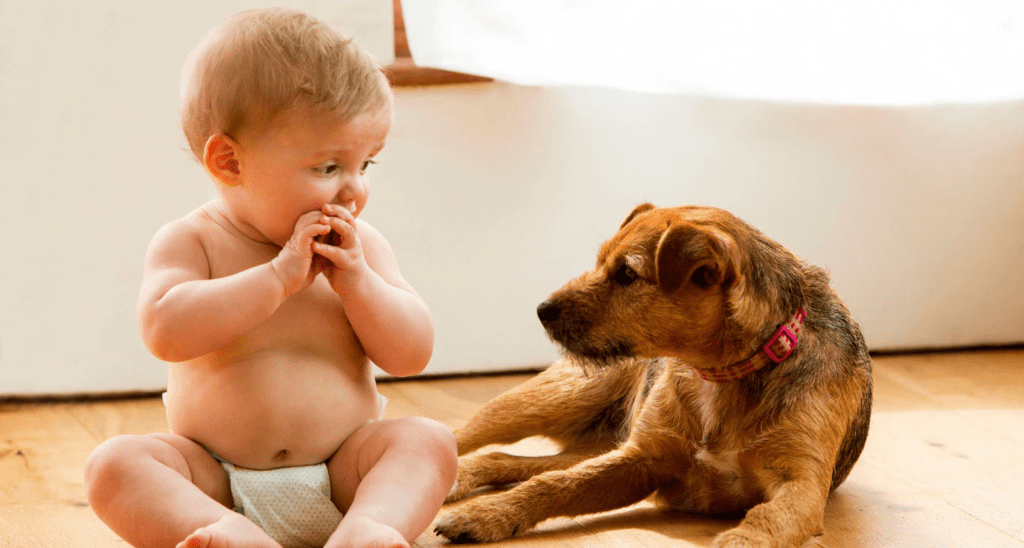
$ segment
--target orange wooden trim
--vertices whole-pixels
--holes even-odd
[[[393,0],[394,38],[394,49],[396,58],[411,58],[411,53],[408,44],[404,23],[404,17],[400,0]]]
[[[416,66],[411,56],[405,29],[400,0],[393,0],[394,12],[394,46],[396,59],[394,63],[384,68],[385,73],[393,86],[424,86],[494,81],[490,78],[437,69],[420,67]]]
[[[419,67],[415,65],[411,58],[399,58],[391,65],[382,69],[393,86],[399,87],[404,86],[425,86],[480,82],[490,82],[494,79],[438,69]]]

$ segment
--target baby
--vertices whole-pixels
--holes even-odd
[[[182,81],[182,124],[192,150],[216,186],[219,197],[158,231],[147,253],[138,305],[141,334],[150,351],[170,364],[166,405],[170,434],[114,437],[97,448],[86,463],[86,489],[93,510],[120,536],[136,547],[205,547],[406,546],[429,526],[453,483],[457,462],[454,438],[444,425],[422,418],[382,420],[385,401],[376,391],[369,360],[394,376],[420,373],[432,355],[433,322],[426,304],[401,275],[393,251],[380,233],[359,218],[369,198],[367,170],[383,147],[392,121],[392,96],[387,82],[373,58],[318,20],[298,12],[270,8],[240,13],[213,30],[188,58]]]

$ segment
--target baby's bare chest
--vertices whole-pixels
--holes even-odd
[[[345,314],[344,304],[324,276],[320,275],[305,289],[289,297],[266,319],[249,332],[238,337],[218,352],[221,356],[242,357],[269,350],[313,355],[339,362],[361,361],[364,356],[361,346]],[[228,234],[213,234],[204,244],[207,248],[211,279],[221,278],[270,263],[280,250],[272,245],[263,247],[240,241]]]
[[[258,349],[269,347],[292,349],[301,353],[307,352],[328,358],[335,357],[344,362],[356,358],[363,359],[363,350],[345,314],[343,302],[321,275],[306,289],[290,297],[267,319],[250,332],[236,340],[236,344]]]

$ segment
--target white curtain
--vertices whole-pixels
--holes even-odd
[[[915,105],[1000,101],[1024,98],[1024,0],[402,0],[411,52],[418,65],[472,73],[523,85],[608,87],[644,92],[696,94],[766,100],[875,105]]]

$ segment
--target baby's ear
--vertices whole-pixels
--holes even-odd
[[[209,173],[220,182],[228,186],[235,186],[240,184],[239,145],[231,138],[223,134],[217,134],[210,137],[206,143],[204,150],[203,164]]]

